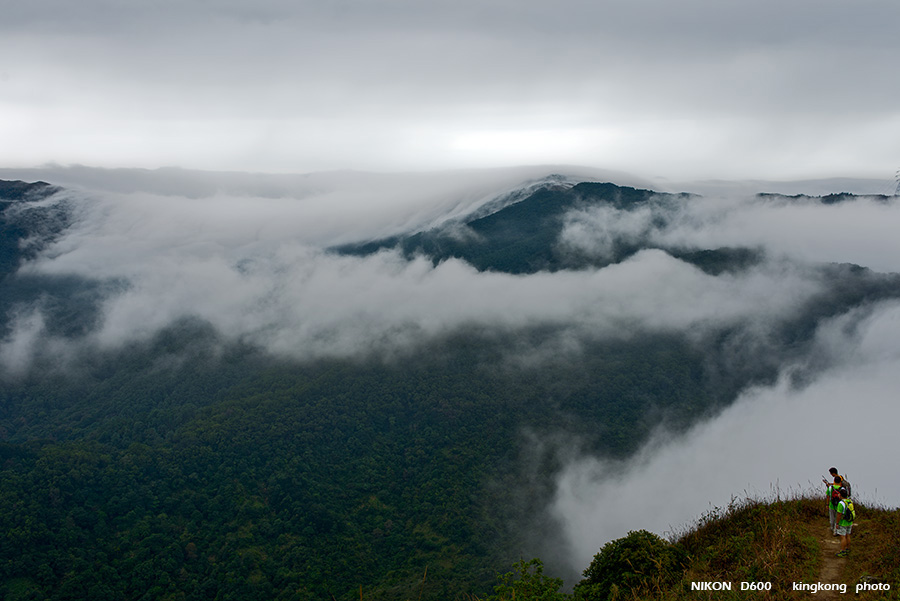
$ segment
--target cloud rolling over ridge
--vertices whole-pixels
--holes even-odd
[[[324,250],[322,245],[355,231],[361,237],[389,229],[392,218],[409,224],[410,200],[401,200],[379,220],[373,220],[355,198],[359,191],[351,185],[349,197],[327,192],[334,205],[288,197],[268,198],[220,193],[193,198],[142,193],[85,195],[76,201],[76,223],[37,258],[23,266],[19,274],[35,276],[75,276],[89,280],[121,282],[103,303],[101,324],[86,340],[110,348],[134,338],[145,338],[181,318],[192,317],[207,321],[230,339],[249,341],[286,356],[350,355],[439,335],[467,325],[513,329],[545,324],[589,337],[627,337],[638,332],[700,332],[738,322],[758,322],[763,330],[769,321],[787,317],[822,287],[821,276],[806,268],[785,263],[765,264],[743,273],[711,276],[658,250],[647,250],[618,265],[584,271],[540,272],[525,276],[479,271],[454,258],[435,265],[423,257],[407,260],[391,249],[365,257],[340,256]],[[447,203],[452,194],[430,191],[431,202],[418,210],[429,222],[435,220],[435,203],[452,216],[458,203]],[[23,336],[33,337],[35,320],[29,316],[7,342],[7,348],[23,348]],[[319,228],[336,218],[339,235]],[[622,235],[623,221],[611,221],[615,235]]]
[[[825,205],[816,198],[742,195],[724,196],[718,194],[707,197],[693,197],[690,201],[674,206],[660,203],[629,211],[603,206],[570,212],[561,241],[569,249],[590,254],[602,255],[609,252],[613,241],[624,238],[631,241],[694,248],[740,247],[761,248],[773,256],[786,256],[799,262],[853,263],[883,272],[900,272],[900,242],[893,232],[900,230],[900,205],[883,197],[865,196]]]

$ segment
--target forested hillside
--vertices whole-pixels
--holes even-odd
[[[293,586],[312,595],[348,595],[360,585],[386,592],[413,586],[427,566],[441,597],[478,589],[491,581],[498,566],[508,565],[520,541],[516,523],[527,523],[547,499],[553,465],[519,461],[519,434],[524,428],[538,432],[577,431],[606,453],[623,454],[635,449],[661,409],[684,421],[716,402],[698,355],[676,340],[650,340],[596,350],[594,361],[533,371],[503,364],[503,345],[472,332],[388,362],[332,360],[300,365],[273,361],[250,349],[232,349],[216,357],[209,350],[214,334],[195,324],[184,324],[144,347],[132,347],[114,357],[93,357],[77,376],[34,376],[3,391],[5,556],[7,577],[41,575],[35,582],[60,596],[86,594],[102,585],[127,599],[154,587],[163,573],[163,590],[196,594],[213,589],[228,598],[304,598]]]
[[[632,457],[662,423],[676,434],[729,406],[748,386],[774,383],[787,363],[799,365],[790,376],[799,387],[829,360],[808,360],[820,326],[828,320],[900,297],[900,276],[850,264],[824,263],[803,266],[803,280],[782,307],[765,305],[776,293],[745,303],[736,293],[734,315],[718,307],[674,323],[646,326],[659,313],[681,314],[676,297],[660,294],[642,317],[627,314],[638,293],[625,293],[625,302],[601,296],[572,311],[562,293],[541,303],[551,316],[513,319],[514,301],[489,318],[457,317],[458,307],[478,299],[461,295],[433,327],[429,321],[394,323],[379,313],[377,291],[343,292],[321,304],[341,317],[318,328],[304,302],[312,284],[287,300],[304,307],[303,320],[257,324],[253,319],[299,278],[294,264],[312,273],[337,260],[335,273],[355,273],[356,261],[381,261],[359,271],[387,276],[413,269],[417,285],[445,271],[502,273],[505,279],[485,289],[492,295],[555,272],[568,279],[541,282],[536,289],[589,289],[610,269],[644,262],[698,281],[697,306],[711,289],[729,291],[772,263],[764,248],[653,242],[652,231],[674,221],[691,198],[604,184],[550,185],[488,214],[387,240],[339,246],[311,255],[294,254],[271,270],[278,285],[239,306],[228,323],[202,311],[215,292],[201,284],[203,268],[173,279],[139,280],[140,270],[112,275],[55,266],[97,233],[79,197],[51,187],[13,182],[0,187],[0,304],[2,384],[0,391],[0,522],[0,589],[11,599],[352,599],[363,589],[367,599],[450,599],[490,593],[498,571],[559,541],[558,525],[545,514],[568,443],[607,459]],[[280,251],[208,250],[227,255],[228,276],[249,287]],[[597,223],[595,210],[621,224],[636,210],[644,225],[610,230],[600,246],[574,243],[563,234]],[[181,287],[192,291],[194,301],[161,328],[152,321]],[[418,287],[394,297],[394,304],[438,305],[449,287],[420,301]],[[354,320],[365,322],[349,353],[340,345]],[[134,251],[148,265],[181,263]],[[619,311],[600,327],[592,311]],[[131,311],[154,285],[159,295]],[[288,339],[291,352],[268,343]],[[777,260],[777,278],[792,270]],[[122,234],[123,256],[134,241]],[[631,283],[624,279],[611,282],[627,291]],[[424,254],[433,272],[417,266]]]

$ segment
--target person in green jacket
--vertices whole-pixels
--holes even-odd
[[[839,502],[839,490],[842,484],[842,477],[835,474],[833,483],[829,484],[824,478],[822,482],[826,484],[826,492],[829,515],[831,529],[834,535],[838,537],[836,514],[836,509]]]
[[[839,492],[841,499],[836,509],[838,527],[837,531],[841,538],[840,544],[841,548],[836,556],[843,557],[850,553],[850,536],[853,523],[849,505],[851,502],[848,492],[846,488],[840,487]]]

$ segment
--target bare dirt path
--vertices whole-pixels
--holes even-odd
[[[845,559],[834,556],[840,549],[840,538],[834,535],[826,522],[821,527],[817,527],[815,531],[820,541],[822,558],[819,580],[822,584],[843,582],[842,578]],[[815,595],[819,599],[839,599],[843,597],[837,591],[821,591]]]

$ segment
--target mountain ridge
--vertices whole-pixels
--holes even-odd
[[[566,217],[580,211],[608,208],[619,214],[636,214],[640,209],[650,213],[645,228],[664,228],[684,204],[699,197],[689,193],[668,193],[619,185],[609,182],[581,182],[570,186],[547,182],[525,190],[512,200],[498,205],[486,204],[480,210],[427,230],[331,247],[332,252],[354,256],[365,256],[387,249],[398,249],[405,257],[424,256],[436,264],[451,258],[464,260],[481,271],[496,271],[517,274],[527,274],[545,270],[600,268],[623,261],[642,249],[658,248],[713,275],[725,272],[738,272],[761,263],[765,257],[762,249],[751,247],[696,247],[648,241],[646,230],[637,237],[627,236],[614,237],[610,243],[611,248],[602,256],[562,248],[559,242],[565,233]],[[848,193],[833,194],[822,197],[804,195],[790,196],[759,192],[758,197],[792,201],[811,199],[824,204],[847,202],[858,197]]]

